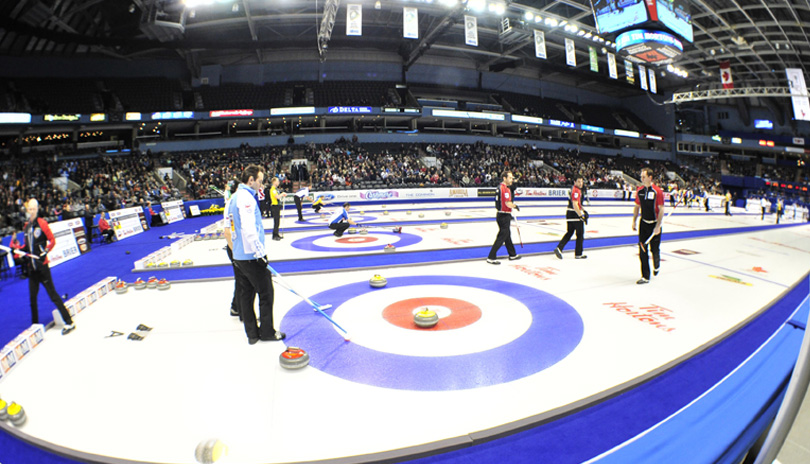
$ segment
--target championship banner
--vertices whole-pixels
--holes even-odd
[[[163,212],[165,216],[166,223],[169,224],[185,219],[185,213],[182,200],[175,200],[177,201],[162,202],[161,205]]]
[[[346,36],[362,36],[362,4],[347,4]]]
[[[565,40],[566,60],[566,64],[573,67],[576,67],[576,60],[575,45],[573,39],[566,38]]]
[[[110,211],[110,224],[115,232],[117,240],[120,240],[143,232],[148,229],[144,212],[142,207],[134,207]]]
[[[616,61],[615,54],[611,53],[608,53],[607,56],[609,72],[609,77],[613,79],[617,79],[618,76],[617,71],[617,66]]]
[[[545,41],[544,32],[534,29],[534,37],[535,49],[536,57],[539,58],[546,59],[547,57],[546,45]]]
[[[474,46],[478,46],[477,19],[476,17],[472,16],[464,15],[465,21],[464,20],[465,27],[465,41],[466,45]]]
[[[655,70],[651,68],[649,69],[648,70],[650,91],[654,93],[657,93],[657,83],[656,79]]]
[[[810,98],[808,95],[805,79],[801,69],[793,68],[787,68],[786,71],[794,112],[794,119],[801,120],[810,121]]]
[[[635,83],[634,72],[633,64],[632,62],[628,60],[624,60],[625,65],[626,79],[628,83],[632,85]]]
[[[63,262],[77,257],[89,250],[89,242],[87,239],[84,225],[81,218],[75,218],[67,220],[48,224],[55,238],[55,247],[48,253],[49,263],[51,267],[55,266]]]
[[[418,39],[418,9],[410,7],[403,7],[403,37],[411,39]]]
[[[645,67],[641,65],[638,66],[639,70],[640,87],[645,90],[648,90],[647,81],[647,73]]]
[[[597,52],[595,47],[589,46],[590,71],[597,72],[599,71],[598,58]]]

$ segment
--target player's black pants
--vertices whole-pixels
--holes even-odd
[[[344,221],[344,222],[335,223],[333,224],[329,224],[329,228],[335,231],[334,235],[338,237],[341,237],[345,231],[349,228],[350,224],[349,223]]]
[[[575,252],[575,256],[581,256],[583,252],[584,230],[584,222],[574,213],[572,214],[567,214],[567,233],[562,238],[556,247],[562,251],[571,238],[576,232]]]
[[[32,324],[38,323],[38,304],[37,300],[40,283],[45,288],[48,295],[59,311],[65,323],[69,325],[73,323],[72,319],[54,285],[49,267],[46,265],[36,265],[34,270],[34,266],[28,271],[30,304],[32,317]]]
[[[239,309],[248,338],[272,339],[276,336],[273,320],[274,291],[271,272],[267,268],[263,260],[256,259],[254,260],[234,260],[237,283]],[[259,318],[257,323],[256,315],[254,309],[255,294],[259,294]]]
[[[238,301],[239,290],[241,283],[240,279],[237,279],[236,276],[238,271],[234,262],[232,250],[226,244],[225,248],[230,262],[231,262],[234,272],[234,293],[232,298],[231,307],[231,311],[235,313],[239,313],[240,321],[242,318],[239,307],[239,299]]]
[[[497,253],[501,246],[505,245],[509,256],[514,256],[517,254],[511,238],[510,224],[512,218],[511,214],[498,212],[496,218],[499,229],[498,234],[489,254],[488,258],[493,260],[497,258]]]
[[[653,237],[649,244],[644,245],[652,234],[655,228],[655,222],[649,223],[642,220],[639,225],[639,254],[641,265],[642,276],[646,279],[650,280],[649,252],[652,251],[653,262],[653,266],[656,271],[660,266],[660,249],[661,233]]]
[[[304,220],[302,212],[303,210],[302,203],[302,199],[299,195],[294,195],[294,200],[298,215],[298,219],[299,221],[303,221]]]
[[[281,218],[280,219],[281,208],[281,204],[277,205],[270,205],[270,211],[274,222],[273,229],[273,238],[277,238],[280,237],[279,231]]]

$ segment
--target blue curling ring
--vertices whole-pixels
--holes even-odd
[[[388,278],[387,288],[428,285],[450,285],[471,287],[505,294],[521,302],[531,311],[532,321],[528,329],[517,339],[488,351],[459,355],[435,357],[408,356],[377,351],[345,340],[328,320],[313,311],[309,304],[302,302],[291,309],[283,318],[280,329],[288,334],[287,342],[291,346],[305,346],[310,355],[310,366],[337,377],[364,384],[402,390],[429,391],[463,390],[500,384],[529,376],[548,368],[566,357],[577,347],[583,336],[584,326],[581,317],[573,307],[551,294],[523,285],[497,280],[465,276],[410,276]],[[330,303],[336,308],[358,295],[377,290],[364,281],[341,286],[310,297],[320,304]]]

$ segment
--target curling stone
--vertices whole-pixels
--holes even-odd
[[[411,215],[413,213],[409,210],[407,211],[406,212],[407,215]]]
[[[440,224],[440,228],[442,229],[446,229],[448,228],[448,224],[443,222]]]
[[[388,210],[384,210],[383,213],[383,215],[389,215],[389,211]]]
[[[426,308],[414,314],[414,323],[421,328],[432,328],[438,323],[439,319],[438,315],[433,311],[427,308]]]
[[[424,213],[421,213],[417,216],[420,218],[424,218]]]
[[[128,289],[127,283],[121,280],[118,280],[115,285],[115,292],[118,294],[122,294],[127,293]]]
[[[357,233],[357,229],[355,228],[349,228],[347,231],[347,233],[351,234],[355,234]]]
[[[147,288],[152,289],[156,288],[158,281],[158,279],[157,278],[153,276],[148,279],[146,286]]]
[[[359,213],[360,215],[364,215],[366,213],[362,210],[360,210]]]
[[[194,241],[199,241],[203,240],[203,238],[201,234],[195,234],[194,239]]]
[[[187,259],[182,262],[182,266],[189,266],[193,265],[193,261],[191,259]]]
[[[157,282],[156,287],[159,290],[166,290],[170,289],[171,285],[169,281],[167,279],[163,278]]]
[[[226,445],[218,439],[208,439],[200,442],[195,449],[195,458],[199,463],[206,464],[212,464],[219,460],[223,456],[227,454],[228,450]]]
[[[27,418],[24,409],[18,403],[12,402],[7,408],[8,417],[11,423],[17,427],[23,426]]]
[[[158,268],[166,268],[168,267],[168,263],[164,262],[159,262],[157,265]]]
[[[390,244],[389,244],[384,247],[384,252],[394,252],[396,251],[396,247],[394,245]]]
[[[142,290],[146,288],[147,284],[143,279],[139,278],[133,283],[133,287],[137,290]]]
[[[383,277],[378,274],[375,274],[369,281],[370,286],[374,288],[381,288],[386,286],[387,284],[387,279]]]
[[[364,227],[360,229],[359,234],[363,235],[367,235],[368,233],[368,232],[367,228]]]
[[[293,370],[305,367],[309,364],[310,356],[305,350],[295,347],[288,347],[285,351],[280,354],[279,359],[280,364],[283,368]]]
[[[170,263],[170,267],[180,267],[181,263],[179,260],[172,260]]]
[[[155,263],[150,261],[150,262],[147,263],[145,267],[148,268],[152,268],[156,267]]]
[[[7,407],[8,405],[4,400],[0,399],[0,422],[2,422],[8,420],[8,416]]]
[[[152,330],[152,328],[147,326],[143,324],[139,324],[136,328],[136,331],[140,331],[147,332]]]
[[[451,214],[451,211],[445,211],[445,215],[448,216],[452,215]]]
[[[145,337],[133,332],[128,335],[127,339],[133,341],[142,341],[144,338]]]

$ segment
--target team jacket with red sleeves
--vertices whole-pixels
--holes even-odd
[[[56,246],[55,238],[47,222],[44,218],[38,217],[33,221],[26,222],[23,227],[24,238],[24,242],[21,244],[14,239],[10,245],[14,248],[23,250],[33,255],[40,256],[52,250]],[[42,261],[31,257],[26,257],[35,270],[38,264],[49,264],[47,256]]]

